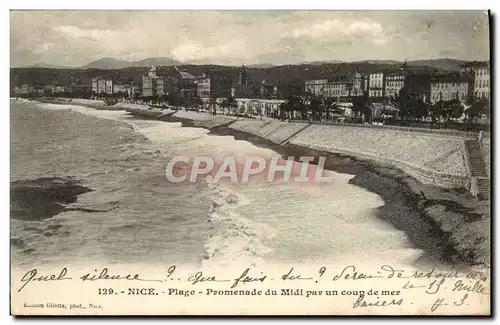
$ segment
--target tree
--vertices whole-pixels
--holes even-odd
[[[281,119],[285,119],[286,114],[287,115],[291,118],[292,112],[298,111],[302,113],[302,115],[305,110],[306,106],[302,97],[298,95],[294,94],[289,94],[285,102],[280,105],[280,115]]]
[[[259,115],[261,120],[262,120],[262,111],[263,111],[260,105],[260,103],[257,107],[256,111],[258,115]]]
[[[198,111],[203,105],[203,100],[198,96],[194,96],[192,100],[192,104]]]
[[[159,97],[161,97],[157,95],[159,94],[155,94],[152,96],[151,103],[153,104],[157,104],[159,101]]]
[[[365,122],[369,122],[371,121],[372,111],[371,104],[369,100],[366,95],[357,98],[353,101],[353,105],[352,109],[357,115],[358,113],[362,115]]]
[[[442,100],[441,100],[429,106],[429,112],[432,118],[432,122],[438,121],[438,123],[441,119],[441,118],[446,116],[446,102]]]
[[[459,119],[463,114],[464,109],[461,102],[457,99],[453,99],[451,100],[446,102],[446,109],[445,109],[448,121],[452,118]]]
[[[217,101],[217,97],[215,95],[211,95],[209,101],[209,105],[211,108],[213,116],[214,115],[216,115],[216,109]]]
[[[238,104],[234,97],[230,96],[229,96],[223,100],[221,104],[222,110],[222,114],[224,114],[224,109],[227,108],[228,108],[228,112],[229,114],[231,108],[235,108],[239,107],[237,106]]]
[[[421,99],[417,99],[415,104],[415,108],[414,115],[419,119],[427,117],[429,113],[429,107],[427,103],[426,103]]]
[[[403,87],[399,92],[399,93],[389,99],[392,104],[396,107],[399,112],[399,116],[402,120],[403,119],[407,116],[407,92],[405,87]]]
[[[321,117],[323,109],[323,100],[324,100],[321,96],[317,96],[312,94],[313,95],[310,95],[308,100],[309,102],[309,108],[311,112],[314,121],[315,120],[321,120]]]
[[[478,98],[474,96],[470,96],[472,97],[469,97],[466,103],[467,103],[468,107],[465,112],[466,113],[467,123],[470,124],[480,115],[485,114],[489,115],[489,103],[488,99],[484,98]]]
[[[246,109],[244,104],[243,102],[238,110],[237,119],[239,119],[239,116],[245,114]]]
[[[159,96],[159,99],[161,103],[165,103],[168,102],[169,98],[170,97],[166,94],[161,94],[163,95]]]
[[[177,110],[180,105],[181,107],[182,102],[181,98],[176,92],[172,92],[167,98],[167,102],[171,105]]]

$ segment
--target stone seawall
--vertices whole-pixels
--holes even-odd
[[[318,150],[343,154],[363,159],[373,160],[380,163],[389,164],[401,170],[425,184],[430,184],[446,188],[467,188],[469,184],[469,178],[465,164],[462,143],[462,139],[448,136],[441,137],[434,134],[421,134],[414,132],[410,133],[397,130],[385,130],[327,125],[310,125],[306,123],[291,123],[280,121],[271,121],[251,120],[247,119],[231,123],[229,127],[238,131],[247,132],[279,144],[296,134],[289,143]]]
[[[463,139],[457,137],[443,136],[422,133],[380,129],[362,128],[328,125],[322,125],[303,123],[291,123],[283,121],[240,118],[187,111],[179,111],[172,116],[182,120],[191,120],[192,125],[211,129],[226,124],[230,129],[251,134],[278,144],[290,143],[290,144],[333,153],[338,153],[394,166],[423,183],[446,188],[468,188],[470,183],[463,151]]]
[[[204,112],[188,111],[181,110],[173,114],[172,117],[177,119],[184,120],[189,120],[193,122],[193,126],[206,128],[209,129],[223,125],[227,124],[236,120],[238,118],[231,116],[217,115],[213,115],[209,113]]]
[[[235,130],[249,133],[264,138],[273,142],[273,143],[280,144],[287,140],[298,132],[306,128],[309,125],[305,123],[291,123],[280,121],[266,121],[247,119],[234,122],[229,127]]]
[[[424,183],[449,188],[466,188],[468,184],[468,177],[461,138],[449,137],[442,137],[432,134],[421,134],[414,132],[407,132],[392,130],[384,130],[326,125],[311,125],[291,140],[290,144],[320,148],[325,151],[339,153],[389,164],[400,169]]]

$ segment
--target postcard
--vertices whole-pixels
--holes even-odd
[[[491,315],[491,207],[491,120],[489,11],[196,11],[87,11],[11,10],[10,15],[10,185],[11,315],[224,315],[485,316]]]

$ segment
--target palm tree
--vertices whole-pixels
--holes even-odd
[[[215,115],[216,115],[216,109],[217,101],[217,97],[214,95],[212,95],[209,100],[209,106],[212,107],[212,114]]]
[[[237,102],[234,97],[230,96],[229,96],[223,100],[221,104],[222,109],[222,114],[224,114],[224,108],[228,107],[228,113],[230,112],[229,109],[232,108],[237,108],[238,103]]]
[[[280,105],[280,110],[281,114],[280,114],[283,118],[284,120],[285,114],[283,113],[288,113],[289,117],[291,117],[292,113],[293,112],[297,111],[301,112],[301,113],[303,117],[306,106],[302,97],[298,95],[296,95],[290,94],[287,98],[285,102]]]
[[[192,105],[193,103],[194,109],[195,107],[198,112],[199,110],[199,108],[203,106],[203,102],[201,98],[198,96],[194,96],[192,100]]]
[[[244,104],[243,102],[238,110],[237,115],[237,119],[239,119],[240,115],[243,115],[244,114],[246,109],[245,108]]]

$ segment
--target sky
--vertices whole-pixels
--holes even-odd
[[[316,61],[405,60],[448,58],[468,60],[489,60],[489,32],[488,17],[485,11],[10,11],[10,66],[22,66],[40,63],[77,67],[104,57],[134,61],[152,57],[169,57],[186,63],[205,64],[246,65],[268,63],[276,65]]]

